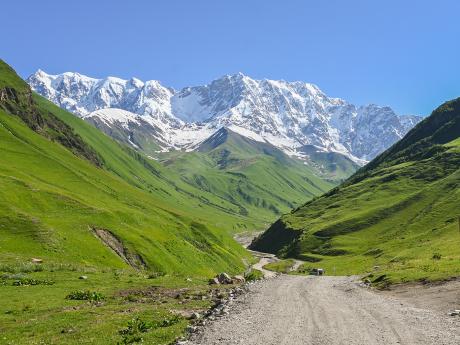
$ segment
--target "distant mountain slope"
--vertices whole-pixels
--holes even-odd
[[[112,134],[151,155],[158,146],[165,150],[185,148],[189,150],[194,148],[201,142],[223,127],[255,140],[272,144],[290,155],[308,159],[308,154],[301,149],[306,146],[313,146],[319,151],[340,153],[360,163],[370,160],[398,140],[422,118],[416,116],[397,116],[391,108],[372,105],[358,107],[343,100],[326,96],[317,86],[308,83],[267,80],[255,80],[240,73],[220,78],[204,86],[186,87],[179,91],[164,87],[157,81],[143,82],[137,79],[124,80],[117,78],[94,79],[77,73],[65,73],[58,75],[49,75],[42,71],[38,71],[27,79],[33,89],[56,104],[96,124],[108,134]],[[128,115],[123,119],[119,118],[119,109],[112,110],[117,114],[110,116],[111,110],[97,111],[116,108],[131,112],[137,116]]]
[[[301,203],[307,198],[311,198],[324,192],[333,187],[340,176],[330,175],[319,178],[318,173],[300,161],[291,158],[278,149],[269,144],[257,142],[223,128],[204,141],[194,152],[181,153],[179,152],[171,153],[164,163],[167,167],[179,172],[185,182],[201,189],[220,196],[240,207],[241,214],[268,220]],[[350,161],[353,171],[356,166]],[[326,178],[335,181],[329,183]]]
[[[311,261],[339,274],[352,274],[369,272],[377,265],[379,273],[374,273],[374,277],[390,273],[390,278],[379,278],[398,281],[428,278],[443,278],[460,274],[460,267],[457,263],[460,258],[459,233],[460,199],[460,98],[444,104],[416,126],[401,140],[364,167],[338,187],[283,216],[276,222],[252,244],[252,248]]]
[[[32,256],[43,258],[45,262],[94,266],[108,268],[122,268],[128,265],[157,271],[208,275],[221,270],[235,271],[243,269],[241,258],[248,254],[228,235],[232,230],[253,228],[255,222],[239,213],[239,208],[233,204],[181,181],[180,176],[129,148],[117,143],[88,124],[33,93],[8,65],[0,61],[0,227],[2,235],[0,239],[0,258],[2,262],[28,262]]]

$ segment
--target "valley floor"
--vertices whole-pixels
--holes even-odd
[[[252,285],[248,294],[237,299],[231,307],[230,314],[211,323],[189,340],[187,344],[199,344],[203,345],[220,344],[282,345],[295,344],[307,344],[324,345],[328,344],[347,345],[397,344],[418,345],[428,344],[447,345],[460,343],[460,317],[447,315],[453,309],[459,309],[460,300],[450,297],[454,303],[433,304],[433,292],[437,287],[418,288],[416,293],[404,293],[404,289],[399,289],[395,293],[387,292],[383,293],[362,287],[354,277],[324,277],[281,275],[280,276]],[[460,282],[449,282],[449,291],[459,291]]]

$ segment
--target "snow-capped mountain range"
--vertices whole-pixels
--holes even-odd
[[[279,148],[288,154],[304,158],[312,148],[321,151],[330,151],[342,153],[360,164],[370,160],[404,136],[422,117],[411,115],[399,116],[391,108],[374,105],[356,106],[338,98],[330,98],[315,85],[303,82],[292,82],[269,80],[255,80],[243,74],[227,75],[203,86],[186,87],[178,91],[163,86],[156,80],[144,82],[135,78],[128,80],[112,77],[97,79],[70,72],[52,76],[40,70],[28,77],[28,82],[35,91],[61,107],[93,123],[110,135],[117,128],[118,137],[125,135],[126,141],[135,147],[141,146],[134,135],[141,130],[143,136],[155,141],[161,150],[181,149],[192,150],[223,126],[239,134],[261,142],[267,142]]]

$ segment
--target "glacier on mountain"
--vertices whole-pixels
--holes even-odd
[[[70,72],[52,76],[40,70],[28,77],[28,82],[35,91],[61,107],[91,122],[102,122],[108,127],[116,125],[126,130],[129,138],[132,132],[141,128],[155,139],[162,150],[180,149],[192,150],[223,126],[254,140],[270,143],[290,155],[305,157],[313,146],[317,151],[338,152],[360,163],[365,163],[403,137],[422,117],[412,115],[404,116],[398,115],[389,107],[374,105],[356,106],[341,99],[328,97],[315,85],[298,81],[292,82],[269,80],[255,80],[241,73],[225,76],[203,86],[186,87],[178,91],[164,86],[154,80],[144,82],[135,78],[128,80],[112,77],[97,79]],[[128,139],[129,143],[136,147],[139,145]]]

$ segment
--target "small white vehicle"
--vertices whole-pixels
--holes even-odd
[[[310,271],[310,275],[314,275],[321,276],[325,274],[325,270],[321,268],[314,268]]]

